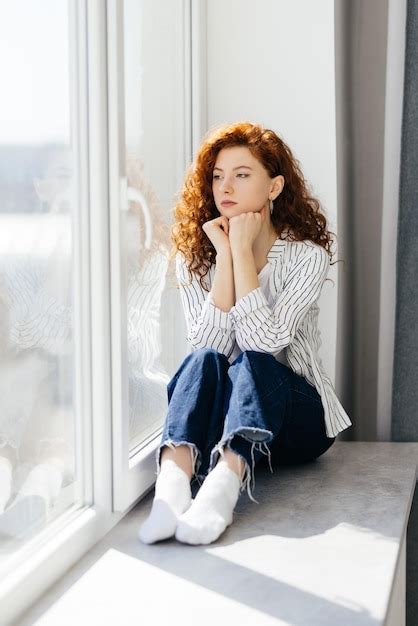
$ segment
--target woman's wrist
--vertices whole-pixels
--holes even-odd
[[[230,249],[226,249],[221,251],[216,254],[216,261],[219,262],[232,262],[232,253]]]
[[[252,247],[241,244],[238,244],[232,247],[231,248],[231,252],[232,258],[238,257],[241,258],[245,257],[254,258]]]

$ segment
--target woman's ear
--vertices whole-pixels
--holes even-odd
[[[285,179],[282,175],[278,175],[278,176],[274,178],[274,182],[271,191],[277,195],[274,196],[274,200],[280,194],[283,188],[285,183]]]

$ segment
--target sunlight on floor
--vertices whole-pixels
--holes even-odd
[[[266,615],[258,611],[216,592],[126,554],[110,549],[38,620],[33,624],[39,626],[74,626],[74,624],[109,626],[133,623],[149,624],[154,622],[167,623],[180,620],[180,610],[182,624],[213,625],[213,620],[221,617],[223,613],[233,616],[239,624],[251,626],[263,619],[262,624],[280,626],[288,623]],[[205,613],[196,614],[199,606]]]
[[[252,570],[260,574],[347,608],[355,612],[361,612],[366,606],[370,609],[372,596],[374,610],[369,614],[376,619],[384,618],[386,608],[384,600],[388,597],[392,581],[388,575],[392,566],[395,567],[398,548],[398,542],[368,529],[345,523],[341,523],[321,534],[304,537],[289,537],[265,535],[240,541],[232,545],[209,548],[206,550],[216,556]],[[272,559],[272,552],[278,557]]]

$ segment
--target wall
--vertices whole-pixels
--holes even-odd
[[[317,4],[304,0],[260,0],[256,6],[248,0],[194,2],[194,11],[204,44],[200,50],[195,68],[194,128],[193,147],[194,154],[204,133],[218,124],[242,120],[257,121],[275,130],[286,141],[301,164],[306,178],[324,208],[331,229],[337,236],[338,258],[343,260],[332,267],[329,276],[335,283],[326,282],[320,301],[321,356],[341,401],[355,425],[340,435],[341,439],[388,440],[390,435],[396,279],[396,232],[398,212],[400,133],[402,106],[406,0],[354,0],[348,3],[343,0],[324,0]]]
[[[406,0],[368,0],[354,0],[350,4],[337,1],[337,29],[342,35],[343,43],[338,46],[342,67],[337,79],[338,91],[344,94],[337,109],[340,126],[338,146],[342,167],[341,185],[340,222],[346,231],[343,238],[350,256],[345,303],[339,309],[351,318],[338,327],[351,338],[351,349],[348,344],[344,353],[346,358],[342,383],[342,402],[354,419],[352,438],[359,440],[390,440],[396,294],[396,238],[399,202],[400,134],[402,114]]]
[[[324,0],[319,4],[304,0],[292,3],[285,0],[261,0],[255,4],[248,0],[211,0],[207,4],[207,83],[206,122],[209,129],[216,125],[241,120],[256,121],[276,131],[289,146],[301,164],[305,176],[312,186],[312,191],[322,202],[331,225],[331,230],[338,234],[337,211],[335,92],[334,45],[334,4],[332,0]],[[323,337],[321,352],[324,365],[333,381],[335,377],[338,288],[338,264],[331,268],[329,276],[335,282],[326,281],[320,301],[320,325]]]

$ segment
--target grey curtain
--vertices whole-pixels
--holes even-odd
[[[396,314],[392,412],[392,441],[418,441],[418,0],[408,0],[407,8],[404,95],[402,130],[399,209],[397,241],[397,261]]]
[[[405,65],[401,155],[399,209],[397,243],[397,268],[396,307],[392,415],[392,441],[418,441],[418,0],[408,0],[407,7]],[[416,592],[418,581],[418,487],[414,495],[407,531],[406,584],[406,625],[412,626],[418,623],[418,600]]]

